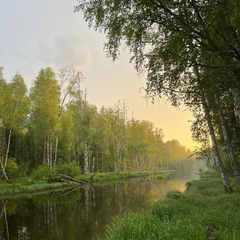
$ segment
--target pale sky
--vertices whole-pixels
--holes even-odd
[[[105,36],[88,28],[88,24],[84,21],[82,13],[73,13],[73,7],[78,4],[76,0],[0,0],[0,66],[4,66],[4,76],[9,81],[17,72],[21,73],[29,89],[41,68],[52,67],[54,71],[66,66],[73,64],[78,70],[82,72],[85,78],[83,86],[88,92],[87,99],[90,103],[96,105],[100,110],[101,106],[111,107],[115,105],[119,100],[127,103],[129,109],[129,117],[133,116],[137,119],[143,120],[148,120],[154,123],[154,126],[162,129],[166,140],[177,139],[180,143],[192,149],[196,144],[192,142],[190,129],[188,120],[192,119],[192,114],[183,109],[177,110],[164,100],[160,100],[153,105],[149,99],[148,103],[144,98],[144,91],[140,88],[144,88],[146,81],[144,76],[140,77],[129,62],[128,48],[122,50],[120,58],[114,62],[107,57],[103,49],[103,43],[106,42]]]

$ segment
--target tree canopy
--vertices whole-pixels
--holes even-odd
[[[89,26],[106,34],[107,40],[105,47],[109,56],[115,60],[121,52],[121,45],[129,46],[131,57],[137,71],[147,70],[146,94],[154,99],[165,95],[174,106],[184,103],[194,114],[196,118],[192,128],[194,137],[204,143],[204,148],[201,153],[211,152],[213,150],[217,166],[223,177],[223,183],[226,190],[231,190],[227,178],[226,170],[219,152],[223,151],[228,153],[233,172],[237,179],[240,180],[239,163],[237,159],[240,155],[238,148],[232,148],[239,140],[238,135],[234,129],[239,129],[240,117],[240,89],[239,80],[240,74],[239,70],[240,52],[240,2],[235,0],[216,0],[211,1],[203,0],[199,1],[193,0],[186,1],[166,0],[160,0],[144,1],[140,0],[120,1],[96,0],[90,1],[80,0],[74,11],[82,11]],[[207,134],[200,134],[199,127],[207,127]],[[213,148],[205,143],[210,134]],[[230,116],[232,121],[227,121]],[[200,112],[196,113],[199,108]]]
[[[29,92],[23,78],[20,74],[16,74],[10,82],[5,81],[1,68],[0,81],[0,91],[3,95],[0,99],[0,165],[2,173],[6,180],[31,174],[38,176],[46,177],[42,169],[46,169],[52,174],[67,168],[75,168],[85,174],[99,172],[146,171],[170,168],[187,168],[192,166],[192,159],[187,159],[191,152],[180,144],[166,144],[163,140],[162,130],[155,128],[152,122],[144,120],[129,119],[127,112],[127,103],[119,101],[112,107],[107,108],[103,107],[99,110],[87,101],[87,91],[80,90],[80,82],[83,76],[72,66],[61,69],[58,75],[49,67],[40,70]],[[173,147],[177,155],[173,158],[169,152]]]

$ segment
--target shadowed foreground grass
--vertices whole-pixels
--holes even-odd
[[[155,240],[159,239],[174,240],[204,240],[208,239],[215,240],[240,240],[240,185],[235,183],[235,180],[231,179],[232,185],[235,191],[231,194],[225,193],[218,173],[214,172],[208,172],[203,174],[200,180],[188,183],[187,191],[183,193],[177,192],[170,192],[164,199],[157,202],[149,209],[135,215],[129,215],[121,219],[117,219],[113,225],[109,226],[106,233],[108,240]]]

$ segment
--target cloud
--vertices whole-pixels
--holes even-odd
[[[46,42],[39,42],[37,46],[37,58],[43,65],[47,65],[61,67],[72,64],[79,68],[83,69],[88,68],[91,63],[91,55],[88,44],[82,39],[75,36],[66,36],[60,35],[55,37],[52,41]]]

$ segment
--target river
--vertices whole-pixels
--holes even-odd
[[[116,217],[120,217],[127,213],[134,213],[148,207],[157,200],[165,196],[167,192],[174,190],[184,191],[186,186],[186,182],[196,179],[195,175],[175,174],[165,179],[159,179],[155,177],[140,178],[128,180],[116,183],[111,183],[99,186],[86,186],[75,189],[67,189],[57,192],[38,195],[32,195],[21,197],[0,200],[0,214],[1,219],[0,226],[0,239],[21,240],[84,240],[103,239],[106,227],[113,222]]]

